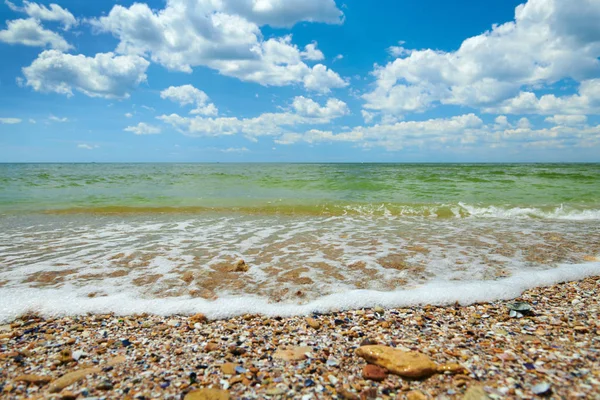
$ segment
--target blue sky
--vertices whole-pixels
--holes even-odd
[[[17,0],[0,3],[0,162],[122,162],[341,161],[424,162],[600,161],[600,1],[594,0],[499,0],[450,2],[439,0],[381,0],[374,2],[351,0],[226,0],[86,1],[82,0],[28,1]]]

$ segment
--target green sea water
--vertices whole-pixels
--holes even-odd
[[[315,214],[338,214],[368,212],[388,212],[392,214],[452,216],[457,212],[464,216],[473,212],[472,206],[481,211],[493,206],[503,210],[535,209],[539,215],[562,208],[564,213],[587,210],[600,210],[600,164],[267,164],[0,164],[0,213],[53,211],[74,212],[197,212],[214,210],[262,213]]]
[[[216,317],[258,312],[285,315],[378,305],[405,306],[428,303],[474,302],[515,297],[524,288],[600,274],[600,164],[0,164],[0,323],[26,311],[54,314],[79,314],[89,312],[150,312],[163,314],[201,312]],[[245,273],[231,271],[239,258],[250,268]]]

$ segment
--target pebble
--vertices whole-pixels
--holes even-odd
[[[321,323],[315,319],[310,317],[309,316],[306,320],[307,324],[314,329],[318,329],[321,327]]]
[[[102,382],[96,386],[96,389],[105,391],[112,390],[113,388],[112,382],[104,381]]]
[[[219,389],[211,389],[206,388],[202,389],[194,390],[185,395],[184,400],[230,400],[230,395],[228,391]]]
[[[237,272],[246,272],[249,270],[249,266],[247,265],[243,259],[239,259],[234,265],[234,271]]]
[[[88,375],[96,373],[100,373],[101,369],[96,367],[92,367],[74,371],[66,374],[51,383],[48,389],[50,393],[55,393],[60,391],[64,388],[84,378]]]
[[[233,363],[226,363],[221,365],[221,370],[223,374],[228,375],[234,375],[236,372],[236,368],[240,367],[239,366]]]
[[[386,379],[388,374],[386,369],[380,367],[376,365],[371,364],[367,364],[362,370],[362,374],[363,378],[375,381],[382,381]]]
[[[468,389],[465,393],[462,399],[465,400],[487,400],[490,398],[489,397],[485,391],[482,386],[473,386],[468,388]]]
[[[408,378],[417,379],[428,377],[438,372],[438,367],[429,357],[421,353],[412,351],[404,351],[386,346],[378,345],[361,346],[357,349],[356,354],[364,359],[368,362],[384,368],[390,372],[399,376]]]
[[[532,387],[532,392],[537,395],[544,395],[549,394],[551,390],[551,386],[550,384],[546,382],[542,382],[542,383],[537,384]]]
[[[21,375],[15,378],[15,381],[20,382],[32,383],[38,385],[42,385],[50,382],[53,379],[49,376],[38,375],[30,374],[24,374],[26,375]]]
[[[427,396],[420,391],[411,391],[407,394],[406,399],[409,400],[426,400],[427,398]]]
[[[307,353],[310,353],[312,349],[309,347],[303,346],[299,346],[301,347],[280,348],[274,353],[273,358],[280,359],[287,361],[295,361],[302,360],[307,358]]]

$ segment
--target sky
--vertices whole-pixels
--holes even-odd
[[[46,1],[0,0],[0,143],[0,162],[600,162],[600,0],[458,0],[164,0],[112,1],[64,0]]]

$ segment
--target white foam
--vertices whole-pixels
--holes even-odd
[[[131,292],[120,292],[116,290],[105,297],[87,298],[84,293],[69,285],[57,289],[13,288],[0,288],[0,322],[7,322],[24,313],[32,311],[48,316],[79,315],[89,313],[104,313],[113,312],[118,315],[128,315],[138,313],[149,313],[161,315],[204,313],[210,318],[226,318],[247,313],[280,316],[307,315],[314,312],[327,312],[376,306],[391,307],[402,307],[428,304],[443,305],[458,302],[463,305],[479,302],[513,299],[527,289],[600,275],[600,261],[582,264],[562,265],[553,269],[536,271],[518,272],[508,278],[492,281],[432,281],[416,289],[385,292],[366,290],[355,290],[342,292],[318,298],[305,304],[291,303],[270,303],[264,298],[253,296],[239,296],[223,297],[215,301],[184,297],[162,298],[143,298]]]
[[[514,219],[536,218],[547,219],[572,220],[576,221],[595,220],[600,220],[600,210],[595,209],[581,210],[569,210],[562,206],[554,208],[553,210],[545,211],[539,208],[531,207],[519,207],[505,208],[493,206],[479,207],[460,202],[459,205],[463,210],[467,211],[468,215],[472,217],[487,218]]]

